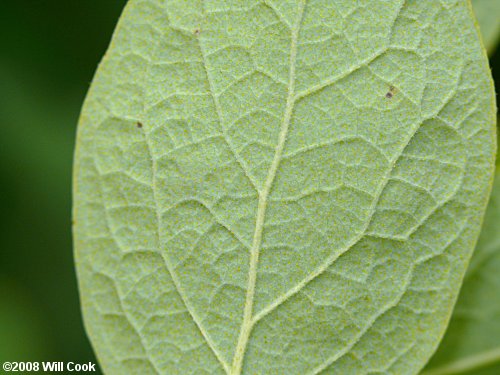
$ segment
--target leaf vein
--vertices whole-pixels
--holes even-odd
[[[228,373],[229,366],[228,365],[222,356],[214,341],[211,339],[210,335],[206,332],[201,323],[201,319],[197,315],[193,307],[190,303],[185,293],[169,259],[165,252],[160,252],[160,253],[177,292],[180,298],[185,306],[195,325],[210,349],[226,373]],[[157,222],[156,238],[158,242],[158,246],[160,250],[165,239],[163,238],[161,225],[162,221],[162,216],[159,204],[158,189],[157,184],[158,164],[156,159],[153,154],[153,147],[148,133],[144,133],[144,137],[149,154],[151,158],[152,183],[153,199],[155,203],[156,222]],[[145,76],[146,79],[150,80],[151,64],[148,64]]]
[[[344,348],[317,367],[309,374],[313,375],[317,375],[319,374],[345,355],[365,336],[374,325],[379,318],[398,305],[406,293],[406,290],[410,283],[413,275],[414,266],[411,266],[407,276],[401,290],[403,291],[390,303],[375,314],[365,327],[365,328],[360,331]]]
[[[213,100],[215,107],[219,125],[222,137],[237,162],[241,168],[244,174],[247,178],[253,187],[257,192],[260,192],[258,185],[254,179],[247,171],[249,168],[245,164],[236,151],[228,137],[227,132],[223,124],[223,112],[221,106],[214,89],[212,80],[208,70],[208,63],[206,54],[199,38],[198,40],[198,44],[202,58],[203,65],[209,86],[210,94]]]
[[[247,285],[247,290],[240,333],[233,360],[231,374],[236,375],[241,374],[245,351],[253,328],[253,307],[257,275],[257,269],[262,238],[268,198],[272,188],[282,157],[294,108],[295,100],[295,83],[297,54],[299,33],[305,11],[306,4],[306,0],[300,0],[297,26],[291,29],[290,56],[290,64],[288,90],[286,105],[275,153],[262,190],[259,195],[256,221],[252,247],[250,255],[250,261]]]
[[[338,252],[329,257],[307,277],[297,284],[286,293],[263,309],[257,314],[255,316],[252,323],[255,324],[301,290],[313,280],[325,272],[327,268],[331,266],[337,259],[356,245],[368,234],[367,231],[374,218],[381,197],[399,160],[415,135],[423,124],[423,121],[419,121],[417,126],[413,130],[401,149],[390,163],[390,166],[382,179],[370,209],[370,214],[364,226],[357,236],[356,236],[343,248]]]
[[[223,358],[212,339],[202,326],[200,318],[196,314],[194,309],[189,302],[178,278],[174,271],[169,259],[161,251],[161,254],[168,272],[176,289],[178,294],[199,331],[209,347],[225,371],[228,372],[228,365]],[[158,246],[161,248],[163,242],[161,226],[161,216],[160,209],[158,204],[159,200],[157,190],[157,163],[154,157],[151,157],[152,166],[153,184],[152,188],[153,192],[153,197],[156,207],[157,234]],[[145,136],[148,149],[151,156],[152,156],[151,152],[152,148],[148,137]]]
[[[109,279],[117,294],[120,308],[123,313],[123,317],[125,318],[139,338],[139,341],[144,350],[146,357],[151,364],[154,369],[156,373],[160,374],[160,372],[157,368],[155,363],[149,356],[148,350],[144,343],[139,331],[130,317],[126,309],[124,309],[122,298],[121,294],[115,282],[112,278],[106,275],[101,272],[97,272]],[[111,228],[111,220],[109,216],[109,210],[105,201],[102,204],[104,209],[104,213],[106,226],[109,233],[110,237],[114,237],[114,234]],[[100,173],[97,183],[101,191],[103,191],[102,175]],[[97,167],[94,157],[92,161],[97,171]],[[114,241],[118,244],[118,241]]]
[[[264,308],[258,313],[254,317],[252,321],[252,325],[256,324],[263,318],[269,314],[301,290],[308,284],[327,270],[337,259],[356,245],[366,236],[368,235],[367,231],[373,220],[380,199],[400,158],[403,156],[406,149],[413,138],[425,122],[439,115],[446,106],[456,94],[460,76],[458,77],[454,88],[444,100],[441,106],[436,110],[434,114],[420,120],[405,142],[403,146],[391,162],[391,167],[387,170],[386,174],[383,178],[381,184],[370,209],[370,215],[365,225],[357,236],[354,237],[353,240],[337,253],[329,257],[307,277],[297,284],[286,293]],[[340,79],[360,68],[367,64],[361,62],[357,67],[352,69],[347,73],[340,76]],[[378,56],[370,58],[372,62]],[[298,98],[305,97],[299,95]]]

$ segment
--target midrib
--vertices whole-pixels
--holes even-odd
[[[285,111],[274,156],[270,167],[262,190],[259,194],[255,228],[250,255],[250,259],[247,290],[243,315],[243,319],[230,373],[230,375],[237,375],[241,374],[244,357],[247,346],[254,323],[253,319],[253,307],[257,277],[257,269],[262,238],[268,199],[270,193],[281,161],[289,129],[292,114],[295,102],[295,82],[296,66],[297,44],[305,6],[305,0],[301,0],[299,7],[299,12],[297,25],[291,29],[290,64],[288,91]]]

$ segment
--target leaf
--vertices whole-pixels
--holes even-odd
[[[481,31],[484,43],[489,54],[492,55],[496,48],[500,37],[500,1],[496,0],[472,0],[473,7],[480,26]]]
[[[418,373],[435,349],[444,332],[479,231],[488,196],[495,152],[493,88],[468,1],[224,1],[138,0],[129,2],[93,83],[81,116],[75,164],[75,240],[77,268],[86,327],[103,368],[109,374],[313,374]]]
[[[500,235],[498,229],[500,221],[500,175],[497,168],[497,176],[488,208],[480,238],[470,265],[465,277],[463,286],[448,329],[441,345],[429,364],[428,369],[422,375],[468,374],[483,375],[496,375],[500,373],[500,306],[498,297],[500,293]]]

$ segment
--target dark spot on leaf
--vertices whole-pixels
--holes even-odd
[[[199,28],[196,28],[193,33],[195,33],[193,34],[197,36],[200,35],[201,31]]]
[[[395,94],[396,89],[395,87],[391,85],[389,88],[389,90],[386,94],[385,97],[388,99],[392,99]]]
[[[144,125],[140,122],[137,122],[136,124],[137,128],[142,128],[143,126]]]

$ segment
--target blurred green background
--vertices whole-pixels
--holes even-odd
[[[19,1],[0,1],[0,188],[1,209],[0,214],[0,361],[67,361],[82,362],[95,360],[82,326],[72,254],[71,225],[71,170],[76,126],[80,109],[95,70],[109,42],[114,27],[126,0],[23,0]]]
[[[0,361],[66,361],[83,362],[95,360],[82,326],[72,254],[71,231],[71,170],[76,126],[81,105],[95,70],[109,42],[114,27],[126,0],[26,0],[22,1],[2,1],[0,12],[0,151],[0,236],[1,255],[0,268]],[[500,51],[490,58],[496,82],[500,82]]]

